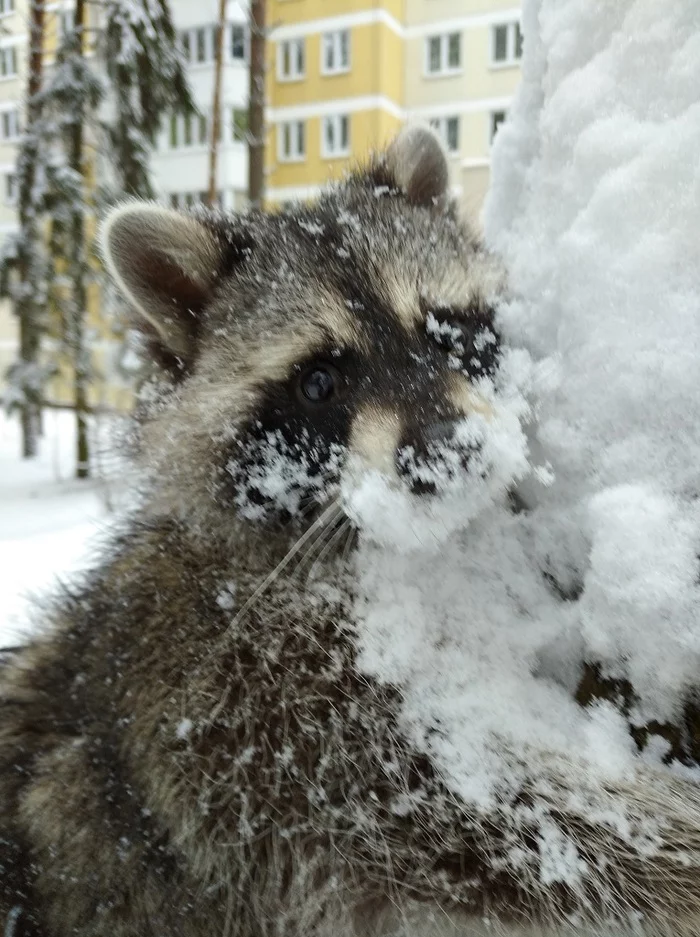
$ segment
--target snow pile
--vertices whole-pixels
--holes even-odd
[[[681,702],[700,666],[700,201],[700,5],[682,0],[526,0],[523,9],[525,53],[522,88],[494,149],[493,186],[485,211],[487,241],[505,258],[515,299],[501,310],[500,326],[508,342],[521,352],[519,382],[538,416],[531,428],[531,462],[553,467],[553,485],[534,472],[520,491],[530,510],[514,515],[499,503],[487,509],[437,553],[384,551],[364,538],[359,558],[363,598],[359,610],[360,664],[370,675],[401,686],[405,697],[404,728],[432,756],[453,788],[483,809],[536,780],[547,754],[589,787],[636,771],[644,763],[662,764],[667,744],[659,737],[639,755],[622,714],[605,700],[583,709],[573,699],[585,662],[599,664],[603,675],[630,680],[639,700],[630,717],[636,723],[679,719]],[[416,540],[421,541],[420,518],[412,516]]]

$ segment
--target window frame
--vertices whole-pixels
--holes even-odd
[[[277,158],[280,163],[301,163],[306,161],[307,144],[306,121],[302,120],[290,120],[276,123],[277,149]],[[284,151],[284,144],[285,128],[296,128],[296,145],[287,155]],[[298,128],[302,127],[303,148],[298,147],[299,140]]]
[[[244,23],[234,21],[228,24],[228,60],[233,63],[237,63],[246,64],[248,57],[247,31]],[[238,56],[234,55],[234,37],[236,30],[240,30],[242,41],[242,56]]]
[[[0,140],[4,143],[9,143],[16,142],[21,138],[20,115],[20,110],[18,106],[14,106],[0,108]],[[9,132],[5,134],[5,125],[7,121]]]
[[[15,0],[0,0],[0,18],[11,15],[16,12],[16,7]]]
[[[520,21],[511,19],[493,23],[490,28],[489,55],[489,68],[496,69],[519,67],[522,60],[522,29]],[[496,41],[498,29],[506,29],[506,54],[504,59],[496,58]]]
[[[333,159],[343,159],[349,157],[351,153],[351,129],[350,114],[346,113],[335,113],[337,114],[325,115],[321,118],[321,157],[326,160]],[[334,127],[334,131],[339,137],[342,136],[340,130],[343,120],[345,123],[345,129],[346,143],[344,148],[330,150],[327,145],[326,128],[328,124],[332,123]]]
[[[424,46],[424,77],[429,78],[451,77],[461,74],[464,68],[464,47],[462,31],[455,30],[449,32],[432,34],[425,37]],[[450,43],[454,37],[458,37],[459,59],[459,64],[455,66],[449,65]],[[432,46],[438,40],[440,44],[440,69],[431,71],[432,57]]]
[[[19,76],[17,49],[15,45],[0,46],[0,81],[15,79]],[[12,64],[13,71],[6,71],[6,56],[9,56]]]
[[[352,51],[351,28],[345,28],[324,31],[321,35],[320,48],[320,75],[325,76],[331,76],[347,74],[352,70]],[[347,64],[335,64],[328,67],[326,60],[327,43],[329,39],[334,60],[340,61],[340,54],[342,47],[342,36],[347,38]]]
[[[290,39],[282,40],[277,43],[277,81],[285,83],[303,80],[306,76],[306,44],[305,37],[297,37]],[[289,73],[285,74],[283,69],[285,53],[285,49],[289,49],[289,61],[291,67],[293,58],[294,58],[297,68],[290,68]],[[298,69],[299,59],[299,50],[301,50],[302,68]],[[293,56],[294,48],[297,54]]]

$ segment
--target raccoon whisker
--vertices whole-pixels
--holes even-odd
[[[344,518],[337,529],[328,540],[324,548],[319,553],[309,570],[307,576],[307,582],[310,580],[316,568],[328,554],[332,551],[333,547],[338,545],[340,539],[346,532],[351,523],[350,519]]]
[[[356,532],[356,528],[352,522],[348,520],[346,541],[342,553],[342,563],[345,564],[347,563],[354,540]]]
[[[338,498],[335,498],[321,514],[299,538],[271,572],[252,593],[232,620],[227,632],[233,630],[261,596],[289,564],[304,546],[332,517],[335,522],[335,515],[342,510]]]
[[[301,559],[297,565],[294,572],[299,573],[304,565],[309,559],[313,559],[314,555],[323,548],[325,543],[334,536],[338,528],[338,523],[342,526],[344,519],[341,513],[332,520],[309,545]]]

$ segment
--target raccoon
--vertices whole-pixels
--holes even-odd
[[[647,860],[642,839],[591,820],[553,767],[547,790],[523,790],[517,829],[504,813],[481,814],[455,797],[424,753],[401,733],[399,688],[378,684],[359,671],[354,637],[352,557],[364,518],[348,498],[364,472],[375,472],[417,512],[445,501],[456,518],[475,490],[507,496],[475,427],[492,416],[489,376],[498,373],[500,351],[493,309],[504,279],[449,199],[447,161],[432,132],[413,126],[402,131],[387,150],[310,204],[275,214],[178,213],[150,203],[128,203],[110,214],[102,233],[106,264],[135,310],[159,379],[142,392],[132,442],[143,480],[139,507],[114,536],[97,567],[53,602],[39,635],[4,669],[0,691],[0,911],[7,936],[20,937],[354,937],[561,933],[578,922],[593,934],[595,922],[644,912],[654,932],[693,933],[698,920],[697,845]],[[585,892],[539,875],[533,806],[536,796],[548,798],[587,862],[596,863],[603,843],[608,859]],[[665,817],[668,839],[689,843],[700,805],[685,781],[665,785],[651,777],[622,793],[641,827],[649,814]],[[314,576],[299,575],[299,563],[312,559]]]

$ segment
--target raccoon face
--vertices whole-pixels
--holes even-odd
[[[106,262],[148,329],[153,356],[170,379],[171,394],[144,420],[144,450],[156,467],[157,483],[186,511],[206,505],[252,522],[276,525],[314,518],[331,504],[338,506],[362,528],[389,531],[396,515],[441,516],[440,529],[450,526],[503,481],[492,477],[491,456],[485,443],[494,403],[493,379],[500,355],[491,302],[499,289],[498,275],[446,198],[447,165],[438,141],[428,130],[413,128],[403,131],[382,158],[329,191],[313,205],[274,215],[252,214],[231,218],[208,212],[184,215],[136,202],[113,212],[102,231]]]

